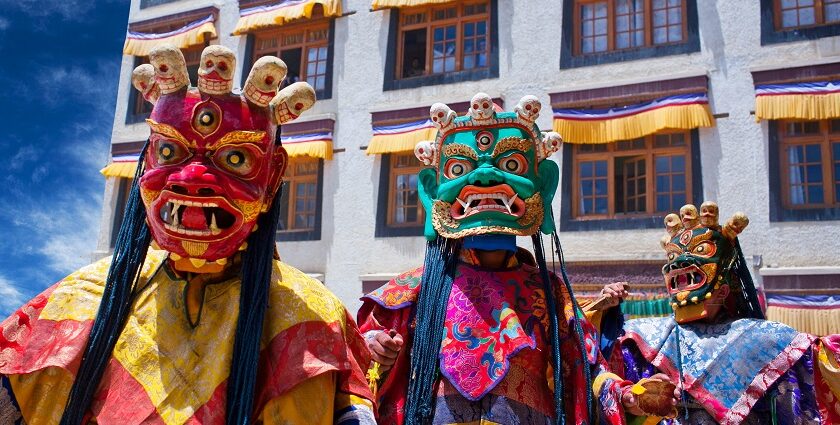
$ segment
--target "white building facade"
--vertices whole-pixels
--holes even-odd
[[[549,105],[559,112],[601,113],[608,108],[657,108],[653,101],[691,95],[707,99],[710,125],[647,131],[629,141],[597,140],[592,143],[568,143],[552,159],[560,164],[563,179],[553,206],[572,282],[578,270],[600,269],[607,279],[620,278],[641,265],[655,274],[665,258],[658,241],[663,234],[662,217],[687,202],[717,201],[724,220],[737,210],[747,213],[751,223],[739,240],[758,277],[770,294],[840,295],[840,119],[840,115],[766,115],[756,120],[756,86],[809,87],[840,79],[840,5],[827,0],[792,8],[780,0],[548,0],[384,1],[131,0],[129,32],[164,34],[211,16],[214,28],[197,47],[184,47],[185,55],[194,68],[204,44],[222,44],[238,52],[236,81],[240,82],[255,58],[266,53],[280,56],[290,66],[290,78],[310,81],[321,99],[294,124],[283,128],[292,158],[285,196],[288,211],[277,239],[282,260],[321,279],[352,311],[359,307],[359,296],[398,273],[422,264],[425,244],[414,175],[420,166],[407,149],[423,130],[408,132],[403,142],[376,142],[375,131],[404,127],[416,130],[432,103],[445,102],[461,113],[475,92],[486,92],[508,111],[526,94],[537,95],[544,106],[538,125],[546,131],[555,126]],[[114,161],[106,189],[98,256],[110,253],[130,178],[113,165],[137,153],[150,132],[142,120],[148,112],[132,93],[131,72],[144,56],[124,55],[111,145]],[[279,9],[313,4],[310,16],[264,26],[248,16],[283,17]]]

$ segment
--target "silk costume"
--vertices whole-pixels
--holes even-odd
[[[203,50],[196,87],[191,87],[183,54],[171,45],[151,50],[148,63],[135,68],[131,82],[154,107],[147,123],[152,132],[141,154],[113,257],[83,268],[43,292],[3,322],[0,345],[0,417],[7,423],[48,424],[245,424],[375,424],[371,394],[363,372],[370,360],[356,325],[339,301],[319,282],[279,260],[274,239],[281,204],[275,199],[289,158],[279,141],[278,126],[294,119],[315,103],[315,91],[305,83],[295,83],[277,92],[287,67],[279,58],[268,56],[255,61],[241,92],[233,92],[234,52],[215,44]]]
[[[446,335],[440,356],[442,374],[435,409],[435,423],[469,424],[473,423],[530,424],[551,424],[553,416],[552,386],[547,335],[548,323],[539,273],[535,265],[522,262],[514,256],[503,270],[484,270],[467,251],[462,256],[447,310]],[[411,345],[415,302],[420,290],[422,267],[400,275],[364,298],[358,317],[362,333],[393,329],[405,337],[405,346],[392,369],[387,373],[379,389],[380,419],[385,423],[402,424],[409,364],[407,347]],[[561,316],[565,321],[561,328],[561,350],[563,354],[567,419],[571,423],[579,423],[587,416],[586,395],[579,389],[586,387],[582,371],[583,362],[573,338],[573,301],[563,286],[555,283]],[[595,330],[586,320],[582,320],[586,333],[587,365],[602,374],[599,395],[603,417],[610,423],[621,423],[620,390],[624,381],[609,373],[596,347]]]
[[[832,396],[819,372],[819,358],[834,357],[830,340],[799,332],[786,325],[765,320],[758,304],[756,292],[740,251],[736,236],[748,225],[747,217],[739,212],[721,227],[718,223],[717,204],[705,202],[699,212],[693,205],[685,205],[678,216],[670,213],[665,219],[667,234],[661,241],[669,260],[662,270],[675,314],[668,317],[635,319],[625,322],[619,350],[615,350],[611,364],[622,365],[615,370],[633,383],[657,373],[664,373],[682,389],[683,399],[678,405],[675,417],[661,422],[677,424],[805,424],[836,423],[838,416],[828,410],[837,410],[838,404],[829,402]],[[659,417],[639,418],[630,421],[636,423],[659,423]],[[829,382],[837,377],[828,371]]]
[[[419,196],[426,212],[424,234],[429,242],[423,267],[408,271],[365,297],[358,318],[363,333],[373,341],[380,332],[395,331],[405,339],[392,368],[381,376],[375,363],[368,378],[375,389],[380,421],[390,424],[516,424],[591,423],[623,423],[622,393],[628,383],[606,370],[604,358],[599,354],[595,332],[578,307],[568,285],[546,269],[543,251],[532,254],[515,247],[515,236],[530,236],[538,242],[538,233],[552,234],[555,230],[550,207],[560,177],[556,163],[546,159],[560,148],[560,136],[555,132],[542,133],[535,124],[542,105],[535,96],[524,96],[511,112],[502,112],[484,92],[473,96],[469,110],[462,117],[440,102],[430,107],[430,119],[438,129],[436,140],[417,144],[414,155],[428,167],[419,172]],[[490,269],[479,265],[479,251],[508,252],[504,268]]]
[[[239,280],[237,276],[209,285],[198,323],[192,324],[184,311],[183,296],[186,284],[167,264],[165,251],[153,251],[147,258],[141,278],[142,289],[132,309],[132,318],[120,337],[90,410],[90,422],[118,424],[223,424],[227,373],[232,353],[234,324],[229,318],[238,315]],[[360,362],[369,362],[362,339],[341,303],[314,279],[280,261],[275,261],[269,303],[272,307],[263,334],[259,369],[266,372],[259,378],[255,416],[264,424],[295,423],[315,424],[356,423],[358,411],[372,408]],[[2,323],[2,390],[0,412],[17,417],[30,425],[57,423],[64,404],[101,297],[109,258],[81,269],[44,291]]]

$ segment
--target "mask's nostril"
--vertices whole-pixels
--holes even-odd
[[[215,195],[215,191],[213,189],[207,188],[199,188],[197,192],[198,195],[205,196],[210,196]]]
[[[187,189],[185,187],[178,185],[173,185],[169,187],[171,191],[177,194],[183,195],[187,195],[188,193]]]

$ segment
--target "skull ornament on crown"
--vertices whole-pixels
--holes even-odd
[[[278,189],[287,161],[287,155],[283,147],[275,144],[277,126],[295,118],[315,103],[315,92],[307,83],[297,83],[276,92],[286,73],[286,66],[279,58],[271,57],[258,60],[248,77],[242,95],[232,93],[232,80],[236,62],[234,52],[222,46],[214,45],[204,49],[196,87],[191,87],[183,55],[178,48],[170,46],[157,47],[150,54],[150,65],[140,65],[133,74],[133,84],[154,106],[148,124],[151,129],[144,173],[139,182],[141,194],[147,213],[147,219],[155,244],[168,251],[176,269],[191,272],[216,272],[222,270],[230,257],[245,248],[246,237],[255,229],[258,215],[268,210]],[[279,99],[285,103],[289,98],[300,104],[294,115],[272,103]]]
[[[730,292],[738,289],[731,285],[734,281],[734,265],[737,258],[736,239],[750,221],[743,213],[737,213],[721,227],[718,221],[719,210],[716,203],[707,201],[702,204],[699,213],[695,205],[686,205],[681,208],[679,214],[668,214],[665,219],[666,235],[661,239],[662,247],[666,252],[668,261],[662,270],[668,292],[671,296],[671,303],[677,323],[685,323],[704,319],[713,320],[725,303]]]
[[[420,142],[415,148],[415,156],[428,167],[419,173],[419,196],[426,211],[425,236],[432,241],[437,235],[452,239],[485,234],[520,235],[531,235],[540,230],[549,234],[555,229],[549,211],[560,177],[556,163],[546,159],[559,149],[561,141],[559,134],[552,132],[543,134],[535,124],[541,105],[535,96],[524,96],[513,112],[499,112],[488,94],[478,93],[472,99],[468,113],[460,117],[445,104],[437,103],[430,108],[431,120],[438,129],[435,141]]]

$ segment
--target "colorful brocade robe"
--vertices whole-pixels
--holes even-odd
[[[89,423],[108,424],[223,424],[225,420],[226,384],[232,356],[240,286],[239,277],[208,285],[197,324],[191,324],[183,304],[187,282],[178,278],[168,267],[165,251],[150,251],[143,268],[141,283],[127,323],[117,343],[88,413]],[[319,282],[280,261],[275,261],[263,334],[254,415],[258,424],[374,424],[371,397],[363,371],[369,363],[369,354],[355,325],[340,302]],[[3,322],[0,343],[0,417],[1,423],[58,424],[99,305],[109,265],[108,258],[77,271],[40,294]]]
[[[549,326],[542,280],[536,267],[518,262],[513,257],[504,270],[488,270],[477,266],[467,251],[458,266],[447,308],[445,323],[446,331],[440,354],[440,374],[433,420],[433,424],[551,424],[554,416],[553,380],[548,333]],[[405,338],[405,343],[392,369],[380,378],[377,399],[380,423],[403,425],[410,364],[409,358],[414,326],[414,306],[420,291],[422,267],[401,275],[365,297],[359,315],[360,330],[364,333],[393,329]],[[593,330],[587,321],[582,321],[585,330],[587,359],[583,359],[574,334],[573,304],[568,293],[552,274],[560,319],[561,358],[563,363],[564,407],[567,424],[597,423],[598,419],[588,420],[586,387],[583,364],[590,368],[596,389],[594,402],[599,405],[598,414],[605,423],[623,423],[623,408],[620,401],[621,388],[628,383],[605,371],[605,363],[598,352]]]
[[[837,338],[828,337],[821,339],[795,330],[785,325],[767,320],[743,319],[714,324],[693,324],[679,325],[670,317],[637,319],[626,321],[620,350],[614,354],[623,358],[624,376],[632,381],[661,372],[666,374],[675,382],[681,382],[685,401],[678,404],[679,415],[670,424],[724,424],[728,425],[751,424],[840,424],[840,404],[829,386],[840,383],[837,369],[830,369],[840,357],[838,346],[830,344]]]

